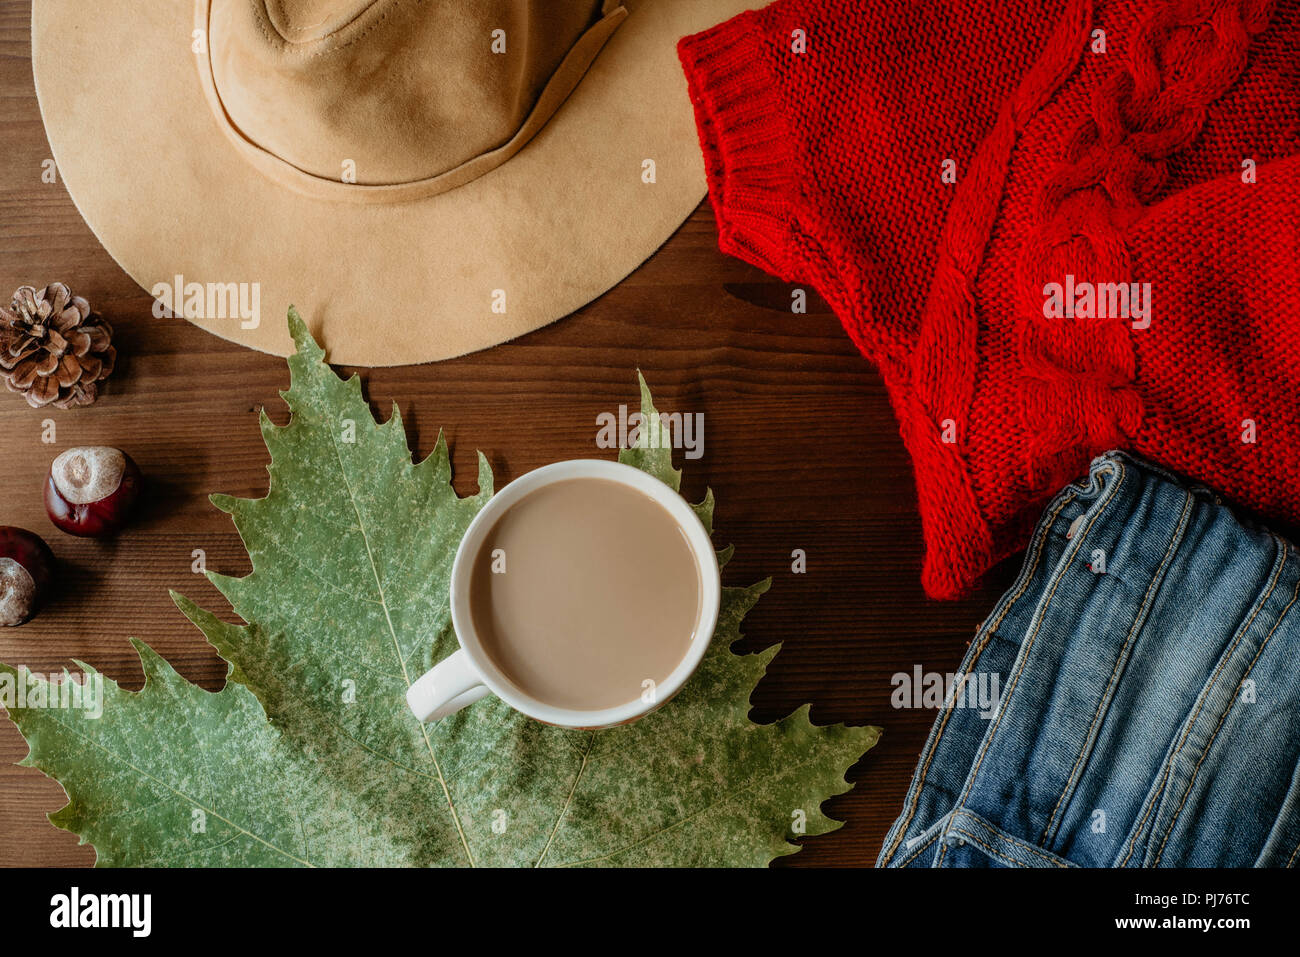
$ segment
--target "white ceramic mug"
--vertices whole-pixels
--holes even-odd
[[[703,657],[717,623],[721,596],[720,572],[710,537],[691,507],[678,493],[652,476],[636,468],[611,461],[582,459],[549,464],[519,477],[490,499],[470,524],[456,552],[450,580],[450,603],[453,625],[461,647],[413,683],[407,691],[407,702],[418,719],[430,722],[447,716],[492,693],[528,717],[557,726],[589,729],[626,723],[650,712],[673,696],[693,673]],[[523,497],[544,486],[572,479],[598,479],[613,481],[643,493],[662,506],[684,533],[696,564],[700,586],[700,614],[688,652],[647,702],[639,697],[627,703],[602,710],[586,711],[556,707],[527,695],[499,669],[483,649],[473,623],[470,600],[471,572],[475,559],[498,519]]]

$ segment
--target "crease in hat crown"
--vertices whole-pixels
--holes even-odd
[[[523,148],[559,109],[628,12],[616,0],[476,0],[471,4],[450,0],[196,0],[196,27],[203,42],[196,55],[200,81],[217,123],[246,160],[279,183],[309,196],[351,202],[402,202],[425,198],[470,182],[505,162]]]

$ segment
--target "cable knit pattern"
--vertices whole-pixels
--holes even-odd
[[[1019,332],[1024,427],[1032,434],[1029,451],[1029,482],[1036,487],[1058,487],[1084,471],[1093,449],[1130,446],[1143,418],[1143,404],[1134,384],[1136,369],[1131,326],[1127,319],[1044,318],[1041,288],[1068,275],[1094,284],[1134,281],[1124,231],[1168,182],[1168,159],[1190,146],[1201,133],[1208,107],[1228,90],[1245,68],[1250,41],[1267,26],[1271,4],[1263,0],[1158,5],[1142,20],[1126,59],[1104,79],[1090,100],[1090,113],[1071,137],[1065,158],[1043,184],[1033,211],[1036,219],[1020,254],[1015,285],[1024,296],[1025,318]],[[1207,48],[1178,49],[1190,31],[1208,25],[1212,38]]]
[[[723,249],[792,281],[814,284],[836,311],[854,342],[880,369],[914,463],[927,549],[922,582],[935,598],[962,595],[990,565],[1021,548],[1042,502],[1102,451],[1123,446],[1202,480],[1273,519],[1300,522],[1300,421],[1292,396],[1300,389],[1300,271],[1296,263],[1300,126],[1300,0],[969,0],[940,6],[923,0],[830,5],[809,0],[782,0],[680,42]],[[1152,284],[1151,326],[1134,330],[1127,318],[1044,318],[1044,286],[1070,276],[1080,282]],[[956,161],[956,184],[940,179],[945,159]],[[1243,182],[1245,159],[1256,163],[1258,182]],[[1259,427],[1257,442],[1242,441],[1248,419]]]

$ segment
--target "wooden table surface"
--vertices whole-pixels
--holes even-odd
[[[686,465],[684,489],[693,499],[711,485],[718,499],[715,540],[737,547],[723,581],[739,585],[773,575],[773,588],[746,620],[743,650],[785,644],[753,698],[755,720],[772,720],[809,701],[815,721],[883,725],[883,740],[849,773],[856,787],[827,808],[846,825],[782,862],[797,865],[871,865],[901,802],[934,713],[890,707],[893,673],[955,670],[976,625],[1011,581],[1015,560],[996,570],[980,592],[961,604],[929,601],[920,589],[921,537],[911,469],[878,374],[856,351],[827,307],[811,293],[807,315],[790,314],[790,287],[717,251],[713,214],[705,202],[658,252],[624,282],[577,313],[518,341],[450,362],[362,372],[367,396],[383,415],[395,399],[419,457],[429,453],[442,426],[451,444],[458,492],[473,490],[475,449],[488,454],[499,483],[558,459],[609,454],[594,447],[596,414],[636,400],[635,369],[642,369],[662,410],[705,413],[705,455]],[[31,78],[28,1],[0,0],[0,296],[24,284],[66,281],[111,321],[120,363],[105,395],[92,408],[37,411],[0,388],[0,523],[30,528],[47,539],[63,568],[59,597],[35,621],[0,631],[0,660],[46,673],[81,658],[132,689],[143,682],[128,636],[146,640],[190,679],[211,690],[222,687],[225,665],[167,598],[170,587],[235,620],[220,593],[191,569],[191,550],[205,549],[209,568],[241,576],[251,569],[231,522],[206,501],[211,491],[258,498],[266,492],[268,457],[256,424],[263,405],[278,423],[288,418],[277,391],[288,385],[284,360],[232,346],[179,320],[154,320],[149,296],[118,268],[84,224],[62,184],[42,183],[42,162],[50,157]],[[83,444],[108,444],[130,451],[152,482],[152,492],[134,526],[110,544],[78,540],[55,531],[43,513],[40,490],[49,462],[60,449]],[[36,770],[13,766],[27,751],[12,723],[0,719],[0,865],[90,865],[95,853],[44,819],[66,801],[60,787]],[[791,573],[791,551],[807,552],[807,574]],[[56,422],[56,444],[40,441],[45,418]]]

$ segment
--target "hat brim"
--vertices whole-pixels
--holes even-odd
[[[741,0],[625,0],[629,13],[560,110],[516,156],[479,178],[446,193],[406,203],[366,205],[311,198],[278,184],[255,169],[229,141],[208,107],[191,47],[195,8],[187,2],[144,0],[35,0],[32,21],[32,59],[39,104],[58,170],[82,216],[113,258],[146,290],[175,282],[258,284],[260,324],[250,329],[234,308],[228,318],[207,317],[190,320],[217,336],[279,356],[294,351],[284,316],[295,304],[336,364],[387,366],[450,358],[506,341],[569,314],[621,281],[667,239],[705,195],[705,180],[692,111],[674,46],[679,37],[705,29],[749,7]],[[655,161],[654,183],[643,181],[643,161]]]

